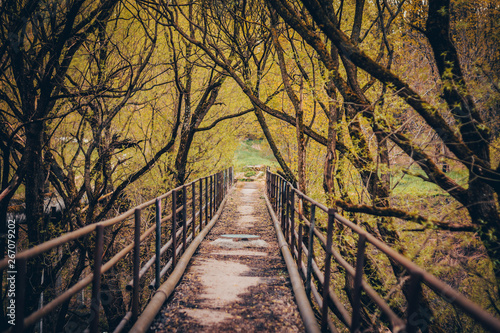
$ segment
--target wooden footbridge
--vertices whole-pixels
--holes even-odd
[[[234,191],[233,168],[198,179],[142,204],[114,218],[90,225],[16,254],[15,258],[7,258],[0,262],[0,269],[12,273],[15,279],[16,295],[14,302],[15,324],[8,329],[15,332],[39,331],[44,317],[56,311],[91,287],[91,296],[86,305],[88,316],[77,324],[68,322],[65,326],[66,331],[83,332],[100,332],[103,314],[101,286],[102,276],[117,267],[130,267],[130,278],[123,286],[122,296],[128,310],[117,327],[109,327],[110,331],[121,332],[169,331],[160,325],[162,307],[168,306],[191,261],[207,263],[208,253],[200,244],[208,237],[225,209],[230,210],[242,204],[227,205],[228,200],[238,200],[242,192]],[[362,306],[368,299],[379,317],[380,329],[395,332],[428,332],[429,319],[419,302],[423,287],[430,293],[464,312],[486,331],[500,332],[500,321],[437,278],[428,273],[363,229],[342,216],[333,208],[329,208],[305,195],[280,176],[266,171],[265,192],[258,195],[267,206],[266,222],[274,231],[277,253],[288,270],[287,282],[293,292],[294,307],[300,313],[301,323],[294,326],[254,326],[253,331],[359,332],[369,329]],[[93,257],[89,261],[91,268],[85,276],[31,313],[24,313],[27,261],[56,253],[69,244],[83,239],[92,239]],[[366,250],[375,251],[403,269],[405,273],[406,301],[407,305],[404,313],[395,310],[364,277]],[[339,230],[349,230],[356,245],[356,259],[354,264],[338,250]],[[351,280],[350,300],[336,293],[336,284],[345,282],[334,280],[340,270]],[[114,252],[106,245],[110,230],[127,230],[123,241],[115,241]],[[212,279],[234,281],[234,269],[219,269]],[[244,255],[260,257],[265,250],[256,250],[251,253],[217,251],[218,256]],[[204,331],[239,331],[234,326],[206,326]],[[241,226],[233,230],[229,224],[228,231],[237,232],[234,237],[249,240]],[[279,296],[270,294],[259,306],[274,309],[268,301]],[[212,303],[211,317],[218,311],[224,312],[220,303],[215,309]],[[203,270],[194,269],[189,275],[203,274]],[[178,331],[192,331],[184,325]],[[257,200],[250,200],[245,205],[253,205]],[[262,324],[262,320],[254,318],[253,322]]]

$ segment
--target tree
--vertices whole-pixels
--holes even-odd
[[[494,267],[498,289],[500,278],[499,254],[496,244],[500,234],[497,196],[500,183],[499,170],[492,166],[489,152],[492,142],[492,135],[469,91],[455,46],[450,34],[451,7],[449,1],[430,1],[426,12],[427,16],[424,32],[433,51],[433,61],[438,70],[442,86],[442,95],[448,109],[442,111],[436,106],[430,104],[399,75],[391,69],[390,63],[384,63],[382,58],[373,56],[362,50],[355,32],[362,27],[355,21],[350,38],[346,33],[347,27],[343,27],[338,16],[342,12],[343,3],[337,11],[329,1],[301,1],[307,12],[306,16],[298,3],[271,0],[270,2],[282,18],[312,46],[329,70],[334,70],[334,61],[316,30],[306,20],[311,20],[334,46],[342,60],[347,78],[347,83],[336,71],[331,72],[336,86],[347,104],[353,105],[356,114],[366,119],[379,139],[379,148],[383,140],[391,140],[418,164],[425,174],[424,179],[439,186],[467,209],[472,223],[477,229]],[[446,147],[469,172],[468,188],[461,186],[438,168],[438,162],[407,134],[398,129],[399,124],[389,121],[391,110],[375,113],[374,105],[355,81],[356,69],[361,69],[382,85],[389,88],[421,117],[425,124],[435,132]],[[375,196],[372,209],[364,210],[379,216],[396,216],[388,206],[387,182],[381,181],[373,171],[369,171],[372,180],[367,185]],[[381,26],[381,32],[389,54],[393,51],[387,41],[387,24],[401,14],[401,2],[391,6],[384,1],[383,8],[378,1],[379,9],[378,19],[385,11],[391,15]],[[382,223],[378,223],[379,232],[385,240],[396,237],[393,230]],[[344,209],[361,212],[360,207],[337,201]],[[368,154],[360,134],[356,139],[356,145]],[[356,13],[363,14],[363,1],[356,1]],[[355,165],[362,175],[368,165]],[[449,112],[456,123],[448,122],[444,114]],[[361,133],[351,122],[349,130]],[[364,155],[362,160],[368,160],[369,155]]]
[[[75,57],[87,38],[96,32],[101,24],[109,18],[118,2],[114,0],[103,0],[91,6],[89,1],[77,0],[68,2],[28,0],[29,1],[3,1],[1,5],[1,22],[0,51],[2,62],[0,74],[3,88],[0,97],[2,105],[1,121],[9,126],[2,126],[3,153],[2,191],[0,195],[0,202],[2,217],[1,226],[5,228],[5,213],[9,202],[22,181],[25,187],[25,198],[28,241],[33,246],[47,239],[43,227],[44,184],[48,174],[48,169],[44,161],[47,121],[61,116],[57,107],[66,94],[66,89],[70,90],[67,79]],[[26,304],[30,307],[37,303],[35,292],[30,287],[27,292],[28,298]],[[39,286],[41,274],[31,273],[29,286]],[[41,262],[34,262],[30,272],[41,272]]]

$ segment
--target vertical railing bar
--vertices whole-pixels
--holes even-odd
[[[269,168],[266,168],[266,193],[269,198],[270,196],[270,190],[269,183],[270,175]]]
[[[192,188],[191,186],[192,194],[191,206],[192,208],[192,227],[192,237],[193,241],[195,237],[196,223],[196,187],[195,182],[192,182]],[[201,227],[200,230],[201,232]]]
[[[285,223],[286,205],[286,184],[284,180],[283,180],[281,184],[281,217],[281,230],[285,229],[283,228]]]
[[[203,179],[200,179],[199,182],[199,215],[200,221],[199,220],[200,229],[200,233],[203,228],[203,188]]]
[[[93,314],[89,329],[91,333],[95,333],[99,332],[99,324],[100,302],[101,273],[104,237],[103,236],[104,226],[99,223],[96,227],[96,240],[94,256],[94,264],[93,277],[92,290],[91,305],[90,309]]]
[[[306,287],[305,285],[306,292],[309,298],[310,298],[311,294],[311,284],[312,268],[312,264],[314,244],[314,235],[315,221],[315,217],[316,205],[312,205],[310,215],[311,213],[310,225],[309,229],[308,252],[307,262],[306,281]]]
[[[275,183],[276,177],[273,175],[271,178],[270,187],[271,185],[271,203],[274,209],[276,208],[275,201]]]
[[[291,206],[290,210],[291,214],[290,219],[290,236],[289,243],[292,247],[293,248],[292,244],[294,243],[295,233],[295,192],[293,188],[291,190]]]
[[[187,197],[187,187],[185,184],[182,188],[182,206],[183,204],[182,212],[183,220],[182,218],[183,230],[183,252],[185,252],[187,247]]]
[[[172,231],[171,235],[172,239],[172,259],[173,267],[176,267],[176,257],[177,239],[176,235],[177,227],[177,190],[173,189],[175,190],[172,190]]]
[[[409,287],[407,319],[406,332],[411,333],[418,332],[418,326],[415,324],[422,323],[419,319],[419,295],[421,291],[421,287],[422,275],[420,272],[411,272],[410,274]]]
[[[228,188],[227,187],[227,183],[229,171],[228,169],[224,171],[224,197],[223,195],[224,199],[226,197]]]
[[[333,231],[333,227],[335,220],[334,213],[335,215],[336,210],[331,207],[328,211],[328,216],[327,239],[325,252],[324,275],[324,279],[322,295],[323,299],[321,326],[322,332],[326,331],[328,323],[328,301],[330,282],[330,277],[331,273],[330,271],[331,263],[332,247]]]
[[[224,198],[225,196],[225,192],[226,188],[225,190],[226,178],[226,170],[224,170],[222,171],[221,192],[221,198]]]
[[[279,206],[278,205],[278,199],[279,201],[278,192],[278,182],[279,180],[277,176],[275,176],[274,179],[274,190],[275,208],[275,212],[277,211]]]
[[[210,207],[209,211],[210,215],[210,219],[211,219],[213,212],[213,176],[210,176]]]
[[[205,224],[206,226],[209,220],[209,215],[208,210],[209,210],[208,185],[208,177],[205,177]]]
[[[218,173],[214,175],[214,204],[213,215],[215,215],[216,210],[217,212],[218,200],[219,200],[218,198],[219,190],[218,192],[219,178],[219,173]]]
[[[290,208],[290,199],[289,194],[290,196],[290,185],[291,184],[287,183],[286,190],[286,214],[284,224],[284,235],[286,239],[287,243],[288,241],[288,236],[289,238],[288,229],[289,224]]]
[[[301,223],[300,222],[298,228],[298,232],[297,249],[298,256],[297,258],[298,266],[299,270],[302,270],[302,250],[303,234],[302,236],[303,230],[303,224]]]
[[[137,320],[139,309],[139,282],[140,260],[140,238],[141,216],[141,209],[135,209],[134,214],[135,217],[134,222],[135,227],[134,230],[134,246],[133,269],[133,277],[132,316],[132,321]]]
[[[226,171],[224,170],[222,174],[221,183],[221,203],[224,198],[226,194],[225,193],[226,175]]]
[[[278,189],[277,185],[278,181],[278,177],[276,176],[274,176],[273,179],[273,199],[274,197],[273,208],[276,213],[278,209],[278,194],[277,196]]]
[[[212,217],[214,216],[217,209],[218,199],[217,194],[218,184],[218,173],[217,173],[215,174],[214,175],[214,180],[213,193],[214,203],[212,213]]]
[[[283,201],[284,203],[282,221],[282,230],[284,234],[284,235],[286,239],[286,223],[288,208],[288,201],[287,184],[285,181],[283,191]]]
[[[276,190],[276,191],[277,208],[275,212],[277,216],[280,214],[281,206],[280,186],[281,182],[281,178],[277,177]]]
[[[269,176],[267,182],[268,197],[271,203],[272,197],[272,188],[271,184],[272,180],[272,174],[269,174]]]
[[[155,260],[155,288],[158,289],[160,285],[160,281],[161,277],[160,275],[161,269],[161,235],[162,237],[161,230],[161,216],[162,218],[161,209],[161,200],[157,198],[155,202],[155,208],[156,212],[155,216],[156,220],[156,244],[155,255],[156,253]]]
[[[278,177],[276,176],[275,175],[273,184],[274,196],[274,201],[275,213],[278,209]]]
[[[14,332],[19,333],[25,332],[24,331],[25,305],[26,289],[27,259],[21,258],[16,258],[15,265],[16,271],[8,274],[15,274],[16,282],[15,311],[15,321]]]
[[[356,260],[356,269],[354,279],[353,298],[352,311],[351,332],[355,332],[359,329],[360,323],[361,292],[361,287],[364,268],[364,260],[366,244],[366,234],[359,234],[358,245]]]
[[[214,215],[218,208],[220,201],[220,173],[217,173],[216,178],[216,196],[217,200],[216,201],[216,205],[214,211]]]
[[[279,184],[278,192],[280,203],[279,211],[280,221],[282,221],[283,211],[283,180],[280,176],[279,181],[280,179]]]

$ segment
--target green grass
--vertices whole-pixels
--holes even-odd
[[[240,143],[240,145],[236,151],[235,156],[233,160],[233,164],[237,172],[238,171],[243,171],[245,166],[256,165],[277,166],[277,163],[275,159],[267,145],[267,142],[263,140],[245,140]],[[257,145],[261,147],[261,149],[257,149]]]
[[[421,178],[409,175],[405,175],[401,180],[403,174],[398,172],[396,176],[392,178],[393,187],[398,180],[399,182],[393,190],[393,195],[401,195],[406,194],[415,195],[421,197],[437,195],[448,195],[446,192],[436,185],[432,183],[425,181]],[[464,171],[452,171],[447,173],[447,176],[455,180],[458,184],[462,186],[467,187],[467,173]],[[420,172],[422,175],[423,173],[421,170]]]

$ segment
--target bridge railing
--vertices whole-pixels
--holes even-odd
[[[132,279],[125,288],[131,292],[129,310],[115,331],[120,332],[128,323],[136,320],[140,311],[141,281],[151,267],[155,266],[154,277],[149,285],[150,290],[158,288],[162,277],[176,266],[177,261],[189,244],[214,215],[233,183],[233,167],[218,173],[198,179],[170,191],[156,198],[139,205],[116,217],[87,226],[16,254],[15,258],[6,258],[0,261],[0,270],[16,271],[16,288],[15,311],[16,325],[9,329],[18,332],[23,332],[88,286],[92,285],[90,322],[87,329],[91,332],[99,332],[99,326],[101,275],[113,268],[132,251]],[[92,234],[95,234],[94,261],[91,273],[31,314],[24,314],[25,305],[24,292],[26,284],[27,261],[59,247]],[[123,247],[107,262],[102,261],[104,249],[104,230],[119,223],[133,223],[133,242]],[[155,233],[155,253],[145,264],[141,264],[141,245],[144,254],[146,241]],[[141,212],[154,209],[154,224],[148,228],[143,225],[145,221]],[[164,215],[162,207],[168,199],[171,206],[169,215]],[[169,239],[162,244],[162,235],[169,232]],[[163,267],[161,261],[168,262]],[[170,230],[162,231],[167,226]]]
[[[291,252],[295,257],[296,262],[305,284],[305,288],[310,300],[314,300],[321,312],[321,331],[338,332],[332,321],[331,312],[351,332],[358,332],[361,324],[361,299],[363,291],[386,317],[392,332],[418,332],[422,322],[419,318],[419,294],[423,284],[427,286],[439,297],[461,310],[489,331],[500,332],[500,321],[482,308],[448,285],[423,269],[357,225],[342,216],[333,208],[329,208],[302,193],[282,177],[266,170],[266,193],[273,210],[279,221]],[[406,317],[398,316],[388,303],[363,277],[367,244],[371,244],[388,258],[405,268],[409,276],[409,292],[407,304]],[[357,236],[357,250],[355,267],[334,248],[334,229],[340,226],[347,227]],[[336,261],[337,265],[352,277],[353,284],[351,305],[346,308],[332,287],[332,259]],[[326,235],[323,227],[319,228],[317,222],[319,212],[326,216],[321,217],[327,220]],[[322,255],[315,253],[314,241],[319,243]],[[323,257],[323,266],[319,261]]]

